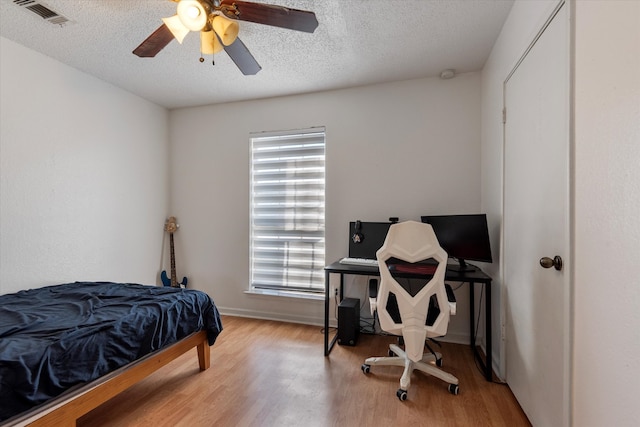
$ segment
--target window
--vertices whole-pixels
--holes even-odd
[[[270,290],[308,292],[324,292],[325,238],[325,131],[323,127],[303,130],[251,134],[251,290]]]

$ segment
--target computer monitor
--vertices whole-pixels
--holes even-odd
[[[390,222],[370,222],[357,221],[349,223],[349,257],[354,258],[376,259],[376,252],[384,243],[389,227],[393,224]],[[357,235],[357,239],[353,237]]]
[[[457,259],[459,265],[449,265],[448,268],[459,271],[474,271],[475,268],[466,264],[466,261],[477,261],[491,263],[492,259],[486,214],[467,214],[465,215],[433,215],[421,217],[422,222],[431,224],[441,247],[448,253],[448,256]]]

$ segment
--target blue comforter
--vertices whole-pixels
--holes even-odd
[[[94,380],[143,356],[172,344],[194,332],[206,329],[209,345],[213,345],[222,328],[219,312],[207,294],[197,290],[129,284],[96,282],[77,282],[23,291],[14,294],[0,295],[0,422],[61,394],[72,387]]]

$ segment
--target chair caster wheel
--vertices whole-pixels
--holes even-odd
[[[363,373],[368,374],[370,371],[370,365],[366,364],[362,364],[364,365],[361,365],[361,370],[362,368]]]
[[[458,384],[449,384],[448,389],[449,392],[454,395],[458,395],[459,393],[459,388]]]
[[[443,359],[441,358],[437,359],[436,359],[435,363],[437,367],[442,367],[443,365]]]
[[[396,355],[390,348],[388,351],[388,356],[391,357],[395,357]]]
[[[400,401],[404,401],[407,400],[407,391],[402,389],[398,389],[396,393],[396,394]]]

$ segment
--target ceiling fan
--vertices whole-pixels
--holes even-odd
[[[200,32],[202,54],[214,54],[224,49],[244,75],[254,75],[262,68],[237,35],[239,30],[238,20],[246,21],[304,32],[313,33],[319,24],[314,12],[294,9],[281,6],[236,0],[170,0],[178,3],[176,15],[162,19],[164,23],[136,48],[133,53],[140,57],[153,57],[175,38],[181,43],[190,30]],[[201,55],[200,62],[205,61]]]

